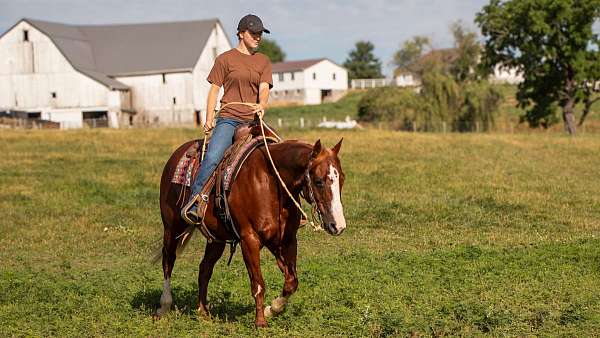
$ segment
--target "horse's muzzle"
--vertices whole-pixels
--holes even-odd
[[[336,236],[340,235],[345,229],[345,227],[340,229],[337,228],[337,225],[335,221],[330,221],[332,222],[325,222],[323,225],[324,229],[330,234]]]

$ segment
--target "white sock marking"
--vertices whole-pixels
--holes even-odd
[[[257,290],[255,294],[254,293],[254,298],[258,297],[258,296],[262,289],[260,285],[257,285]]]
[[[164,280],[163,287],[163,292],[160,299],[160,303],[161,307],[158,311],[158,315],[162,315],[169,311],[173,302],[171,293],[170,280],[169,278],[168,278]]]
[[[341,201],[340,187],[339,178],[339,172],[331,165],[330,165],[328,177],[332,180],[331,190],[332,192],[331,211],[335,221],[338,232],[346,228],[346,223],[343,211],[343,207]]]

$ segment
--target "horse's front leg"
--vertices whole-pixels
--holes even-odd
[[[281,296],[278,297],[273,300],[270,306],[265,307],[265,316],[269,317],[280,314],[284,311],[290,297],[297,289],[298,285],[298,281],[296,272],[297,250],[297,240],[294,235],[294,238],[280,247],[270,251],[275,255],[278,266],[284,275],[284,284]]]
[[[264,315],[263,307],[264,301],[265,288],[260,266],[260,251],[261,245],[257,235],[253,234],[247,236],[243,236],[241,243],[242,252],[245,264],[247,268],[250,280],[251,292],[255,300],[256,309],[255,322],[256,327],[266,327],[267,325]]]

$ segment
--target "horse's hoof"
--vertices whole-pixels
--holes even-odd
[[[272,307],[270,306],[266,306],[264,310],[264,315],[266,318],[270,318],[274,316],[276,314],[272,311]]]
[[[161,309],[158,309],[152,316],[153,320],[160,320],[166,312],[167,311],[161,311]]]
[[[211,316],[208,310],[204,308],[200,307],[198,308],[197,309],[197,313],[199,317],[201,317],[209,319],[211,318]]]
[[[258,328],[264,328],[268,327],[268,325],[266,321],[267,320],[263,320],[261,321],[257,321],[255,322],[255,326]]]

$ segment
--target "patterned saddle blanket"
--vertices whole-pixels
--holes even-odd
[[[180,184],[185,186],[190,187],[199,170],[200,166],[200,161],[199,150],[201,151],[202,146],[199,140],[191,144],[183,155],[179,160],[172,178],[171,182],[176,184]]]

